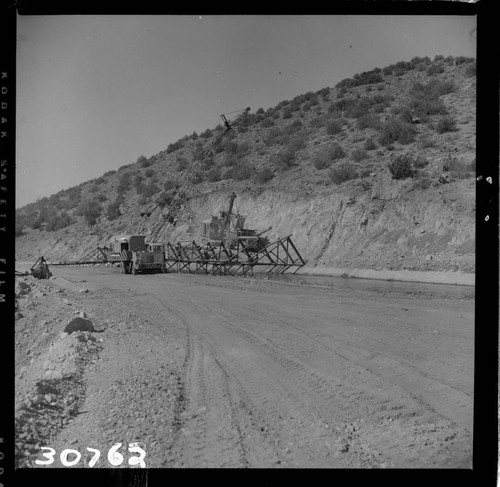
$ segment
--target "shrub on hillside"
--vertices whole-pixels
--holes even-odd
[[[216,182],[221,180],[221,172],[220,168],[216,167],[213,167],[207,174],[207,178],[209,182]]]
[[[454,119],[450,116],[444,116],[439,119],[436,125],[436,129],[438,133],[442,134],[443,133],[456,131],[457,129],[456,123]]]
[[[285,109],[283,112],[282,118],[284,119],[288,119],[292,118],[292,111],[288,109]]]
[[[201,133],[200,133],[199,137],[204,138],[206,139],[211,137],[213,135],[212,130],[208,129],[206,129],[206,130]]]
[[[378,129],[380,126],[380,120],[378,116],[373,113],[367,113],[367,114],[360,116],[357,120],[357,124],[358,128],[362,130],[367,128]]]
[[[223,165],[227,167],[231,167],[235,165],[238,161],[238,159],[236,155],[234,154],[225,154],[223,161]]]
[[[346,109],[345,116],[347,118],[359,118],[365,116],[369,113],[370,109],[370,103],[366,97],[362,98],[355,103],[351,105]]]
[[[465,70],[465,75],[468,77],[472,77],[476,76],[476,62],[472,62],[474,63],[469,64]]]
[[[342,117],[341,116],[341,111],[334,105],[336,104],[330,104],[327,110],[329,118],[333,119]]]
[[[459,159],[455,157],[448,156],[443,163],[443,170],[450,173],[451,177],[455,179],[462,179],[467,178],[473,176],[476,170],[476,161],[475,159],[468,163]]]
[[[124,192],[129,190],[131,186],[131,174],[128,172],[126,172],[121,175],[117,189],[118,194],[124,193]]]
[[[267,133],[264,142],[267,146],[269,146],[277,144],[282,133],[281,129],[278,127],[272,127]]]
[[[444,67],[440,64],[432,64],[427,68],[426,73],[429,76],[433,76],[444,72]]]
[[[316,169],[321,170],[325,169],[331,166],[332,162],[332,159],[328,157],[328,156],[325,152],[321,152],[316,154],[315,154],[312,159],[313,164]]]
[[[436,146],[436,144],[435,140],[430,137],[430,136],[426,134],[421,134],[423,135],[420,135],[417,141],[417,144],[420,149],[432,148]]]
[[[154,170],[150,168],[145,170],[145,176],[149,178],[149,177],[153,177],[156,174]]]
[[[152,182],[148,184],[142,184],[137,187],[136,190],[138,194],[149,198],[150,197],[159,192],[160,190],[157,185],[153,182]]]
[[[102,211],[100,205],[96,202],[91,200],[91,201],[82,202],[78,206],[76,210],[76,215],[84,217],[86,222],[91,226],[95,224],[97,220],[100,216]]]
[[[411,155],[407,154],[403,154],[394,158],[388,165],[389,170],[392,175],[393,179],[398,179],[396,180],[412,177],[415,173],[413,165],[413,159]]]
[[[71,217],[67,213],[63,212],[59,214],[49,217],[45,228],[49,232],[58,230],[66,227],[73,223]]]
[[[176,170],[179,172],[181,172],[185,170],[189,165],[189,163],[187,159],[183,157],[178,157],[177,160]]]
[[[232,167],[232,177],[235,181],[239,181],[248,179],[252,177],[254,173],[254,169],[252,167],[245,163],[239,162],[239,163]]]
[[[383,146],[388,146],[396,142],[405,145],[413,142],[415,134],[415,128],[410,124],[402,121],[397,118],[393,117],[385,122],[381,127],[379,141]]]
[[[424,190],[429,188],[432,184],[432,180],[429,176],[422,175],[421,176],[417,178],[412,188],[413,190],[417,189],[421,189]]]
[[[115,220],[121,216],[122,214],[120,210],[120,201],[117,199],[107,207],[106,216],[109,221],[111,221]]]
[[[265,128],[268,128],[274,125],[275,123],[273,119],[269,117],[268,118],[264,118],[261,122],[261,126]]]
[[[334,162],[346,156],[345,152],[339,144],[334,142],[326,146],[324,150],[314,155],[312,159],[312,162],[315,168],[319,170],[324,169],[328,167]]]
[[[352,158],[355,162],[359,162],[367,158],[368,156],[367,151],[362,148],[358,148],[360,147],[356,148],[351,152],[351,156]]]
[[[142,174],[139,173],[135,175],[133,182],[133,186],[136,188],[143,182],[144,178],[142,175]]]
[[[326,133],[329,135],[335,135],[341,132],[342,130],[342,124],[337,120],[332,120],[327,123],[326,128]]]
[[[319,128],[325,126],[326,124],[326,118],[323,114],[312,119],[310,125],[311,123],[311,127],[315,128]]]
[[[441,82],[435,79],[426,84],[418,82],[413,85],[409,92],[411,99],[409,106],[417,117],[424,118],[431,115],[443,115],[447,112],[446,107],[439,97],[452,92],[456,90],[456,86],[452,81]]]
[[[141,195],[138,200],[138,204],[140,205],[144,205],[148,204],[150,200],[149,199],[147,196],[143,195]]]
[[[265,168],[260,171],[256,173],[255,178],[256,182],[260,184],[264,184],[270,180],[275,176],[270,168]]]
[[[387,76],[392,75],[394,70],[394,66],[392,64],[387,66],[382,69],[383,74]]]
[[[303,131],[299,131],[290,139],[287,146],[291,151],[296,152],[306,147],[308,137],[307,133]]]
[[[366,139],[366,140],[363,147],[367,151],[376,149],[377,148],[377,144],[375,143],[373,139],[369,138],[371,139]]]
[[[351,108],[355,106],[357,104],[357,100],[355,98],[351,97],[343,97],[343,98],[336,100],[333,105],[335,109],[339,110],[340,111],[346,111]]]
[[[328,175],[331,181],[336,184],[341,184],[346,181],[358,178],[358,173],[353,167],[348,164],[343,164],[332,168],[328,171]]]
[[[151,165],[152,163],[152,161],[148,160],[145,156],[141,155],[137,160],[136,162],[140,167],[145,168]]]
[[[402,121],[407,123],[411,123],[413,119],[413,111],[409,106],[405,105],[397,105],[391,108],[390,113],[392,116],[396,116]]]
[[[271,162],[276,165],[276,167],[282,170],[286,170],[296,165],[295,159],[297,154],[291,148],[286,148],[277,154],[271,157]]]
[[[184,144],[179,141],[177,141],[177,142],[169,144],[167,147],[166,152],[168,154],[170,154],[182,148]]]
[[[203,144],[197,142],[191,154],[191,157],[193,161],[200,161],[203,157],[205,152]],[[216,153],[218,153],[224,150],[224,148],[223,144],[219,144],[216,149]]]
[[[337,83],[336,88],[340,89],[344,88],[347,89],[362,85],[371,84],[377,83],[383,81],[382,75],[374,70],[371,71],[368,71],[357,74],[355,74],[353,78],[348,78],[341,81]]]
[[[16,216],[15,229],[15,238],[20,237],[20,236],[24,235],[24,225],[20,223]]]
[[[326,147],[326,152],[330,158],[334,161],[335,161],[342,158],[346,156],[346,154],[342,147],[338,143],[334,142],[330,144]]]

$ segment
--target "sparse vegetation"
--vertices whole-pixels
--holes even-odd
[[[271,162],[276,165],[276,167],[282,170],[286,170],[296,165],[295,158],[296,160],[296,152],[291,148],[286,148],[271,158]]]
[[[120,176],[119,183],[117,188],[117,192],[120,194],[125,192],[129,190],[131,186],[131,175],[129,172],[125,172]]]
[[[313,164],[316,169],[321,170],[329,167],[333,163],[338,160],[346,156],[345,152],[341,146],[335,142],[326,146],[323,151],[317,153],[313,156],[312,161]]]
[[[264,184],[269,181],[275,176],[270,168],[264,168],[264,169],[256,173],[255,178],[258,184]]]
[[[469,64],[465,70],[465,75],[468,77],[472,77],[476,76],[476,62],[472,62],[474,63]]]
[[[141,168],[145,168],[148,167],[152,164],[152,160],[146,159],[146,157],[142,155],[137,159],[136,164],[138,164]]]
[[[373,150],[377,148],[377,145],[373,139],[369,138],[370,139],[366,139],[365,144],[364,142],[363,148],[367,151]]]
[[[330,121],[329,121],[326,127],[326,133],[329,135],[335,135],[341,132],[342,130],[342,125],[340,121],[336,120],[332,120]]]
[[[306,192],[324,176],[336,185],[358,177],[365,178],[365,189],[371,185],[370,174],[378,173],[390,156],[389,171],[394,179],[413,178],[401,187],[406,189],[424,190],[441,183],[473,177],[476,161],[470,162],[473,146],[472,140],[474,111],[466,112],[466,103],[473,100],[474,79],[465,79],[476,75],[476,62],[474,58],[437,56],[432,60],[427,57],[415,57],[409,62],[396,63],[383,69],[376,68],[340,82],[336,87],[301,94],[267,109],[259,108],[254,114],[247,112],[235,123],[214,155],[203,167],[195,183],[206,182],[213,183],[230,178],[264,186],[275,177],[278,188],[299,181]],[[146,204],[154,199],[162,205],[169,204],[182,183],[210,145],[209,139],[222,132],[223,126],[219,125],[214,129],[183,137],[152,157],[139,156],[135,163],[121,166],[118,171],[112,170],[99,177],[37,201],[16,212],[16,237],[34,230],[55,232],[83,219],[90,225],[95,225],[103,214],[108,224],[130,211],[137,202]],[[457,153],[465,159],[449,158],[443,163],[443,176],[436,167],[440,149],[454,146],[457,140]],[[115,229],[127,227],[129,217],[123,217],[120,223],[111,225]],[[245,182],[241,187],[252,189],[252,184]],[[278,174],[295,167],[291,174]]]
[[[396,117],[390,117],[381,127],[379,141],[381,145],[388,146],[396,142],[398,142],[404,145],[413,142],[415,135],[415,128],[410,124],[403,121]]]
[[[359,74],[355,74],[353,78],[348,78],[341,81],[337,83],[336,88],[351,88],[362,85],[378,83],[383,81],[383,77],[379,73],[374,70],[370,71],[363,72]]]
[[[101,215],[102,210],[100,206],[96,201],[91,200],[80,203],[76,210],[76,216],[83,216],[88,225],[93,226],[97,221],[97,220]]]
[[[219,167],[213,167],[207,174],[207,178],[209,182],[216,182],[221,180],[221,171]]]
[[[58,230],[67,227],[73,223],[73,220],[67,213],[63,212],[61,214],[55,215],[48,218],[45,230],[50,232]]]
[[[352,158],[355,162],[359,162],[366,159],[368,156],[367,151],[362,148],[357,147],[351,152],[351,156]]]
[[[442,116],[438,121],[436,125],[436,129],[438,133],[442,134],[443,133],[456,131],[457,129],[456,123],[454,119],[450,116]]]
[[[473,176],[476,170],[476,160],[474,159],[470,162],[466,162],[455,157],[449,155],[443,163],[443,171],[449,172],[453,179],[464,179]]]
[[[380,127],[380,120],[378,116],[373,113],[366,113],[368,114],[361,115],[357,120],[357,124],[359,129],[363,130],[368,128],[377,129]]]
[[[402,155],[396,156],[393,160],[389,162],[388,167],[394,179],[398,179],[396,180],[412,177],[416,172],[415,162],[419,160],[409,154],[404,154]],[[416,163],[422,165],[421,161]]]
[[[109,205],[107,209],[106,214],[107,219],[111,221],[115,220],[121,216],[122,214],[120,210],[120,207],[122,200],[121,198],[116,198],[114,202]]]
[[[185,170],[189,166],[189,162],[186,158],[182,157],[178,157],[177,160],[177,164],[176,168],[178,172],[181,172]]]
[[[141,183],[136,189],[138,195],[144,196],[149,198],[155,194],[157,194],[160,190],[157,185],[153,182],[151,182],[147,184]]]
[[[423,135],[420,135],[417,141],[417,144],[420,149],[423,149],[432,148],[436,146],[436,142],[433,138],[426,134],[421,134]]]
[[[344,163],[337,167],[329,168],[328,175],[331,181],[335,184],[339,185],[346,181],[358,178],[358,173],[353,167],[348,164]]]

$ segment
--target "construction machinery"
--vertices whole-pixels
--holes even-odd
[[[169,238],[179,221],[183,221],[188,213],[187,204],[193,194],[198,177],[210,164],[222,142],[232,128],[225,115],[221,115],[223,123],[202,153],[199,159],[192,164],[189,171],[185,171],[177,185],[177,190],[166,208],[162,210],[163,205],[158,202],[141,212],[142,219],[134,234],[113,236],[109,245],[92,250],[78,261],[51,263],[55,265],[120,265],[122,273],[155,272],[204,272],[208,274],[253,275],[254,269],[270,274],[279,274],[291,269],[297,270],[306,264],[289,236],[272,241],[264,236],[272,227],[259,232],[254,229],[245,228],[245,216],[233,212],[236,195],[233,191],[229,196],[229,205],[227,210],[200,222],[199,233],[201,237],[200,244],[193,240],[172,242]],[[146,237],[146,220],[156,213],[158,220]],[[194,219],[193,215],[189,214],[191,225]]]
[[[193,164],[191,170],[186,172],[179,184],[179,188],[171,201],[165,211],[161,213],[161,219],[153,228],[148,238],[148,242],[156,243],[162,241],[162,237],[166,236],[170,230],[172,230],[183,217],[187,210],[186,205],[192,194],[198,177],[209,164],[212,160],[216,153],[217,149],[232,128],[224,113],[220,116],[223,122],[223,129],[221,133],[217,134],[203,151],[198,161]],[[149,208],[142,216],[148,217],[155,212],[159,205],[155,205],[153,208]],[[250,111],[248,107],[245,111]]]
[[[272,227],[258,233],[253,229],[244,228],[246,217],[237,213],[233,213],[234,200],[238,197],[233,191],[229,197],[229,207],[227,211],[221,211],[218,216],[212,216],[211,219],[203,220],[200,225],[200,232],[203,242],[212,244],[222,242],[230,248],[236,248],[238,241],[248,248],[249,251],[256,251],[264,247],[270,242],[266,237],[260,236],[270,230]]]
[[[119,235],[111,238],[109,250],[107,251],[106,256],[108,262],[119,262],[123,274],[136,274],[140,272],[166,272],[163,249],[154,249],[145,244],[146,236],[142,235]]]
[[[49,279],[52,275],[51,271],[50,271],[47,263],[43,256],[42,256],[37,259],[34,265],[30,268],[30,272],[32,276],[38,279]]]

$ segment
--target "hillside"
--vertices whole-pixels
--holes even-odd
[[[226,208],[229,194],[233,191],[237,194],[234,210],[246,216],[247,227],[263,230],[271,226],[270,239],[292,234],[295,244],[309,265],[353,268],[474,271],[476,86],[474,58],[437,56],[433,59],[417,58],[356,75],[331,87],[299,95],[272,108],[246,112],[236,121],[209,168],[198,181],[187,208],[197,222]],[[41,255],[50,260],[77,259],[118,233],[149,232],[161,217],[158,209],[147,219],[140,216],[152,203],[168,204],[175,193],[177,183],[222,127],[218,126],[198,134],[194,133],[168,145],[165,150],[148,158],[141,156],[138,161],[18,209],[16,219],[16,259],[35,261]],[[186,234],[188,224],[176,226],[174,234],[161,236],[170,240],[196,238],[196,234]]]

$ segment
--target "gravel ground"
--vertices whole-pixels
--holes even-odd
[[[429,287],[390,287],[381,292],[354,282],[349,287],[301,285],[246,278],[179,275],[122,275],[114,268],[53,268],[54,277],[40,282],[28,276],[18,278],[16,338],[17,465],[39,467],[34,460],[44,460],[39,447],[52,447],[56,453],[51,467],[62,467],[60,454],[65,448],[79,451],[82,459],[69,469],[88,466],[97,448],[101,454],[94,468],[108,468],[113,458],[107,455],[115,444],[123,457],[116,467],[130,467],[129,461],[139,454],[128,449],[133,443],[146,450],[146,467],[335,467],[339,468],[444,467],[469,468],[472,451],[473,329],[473,289],[463,287],[454,294],[451,287],[436,296]],[[62,333],[74,316],[86,317],[94,325],[94,332]]]

